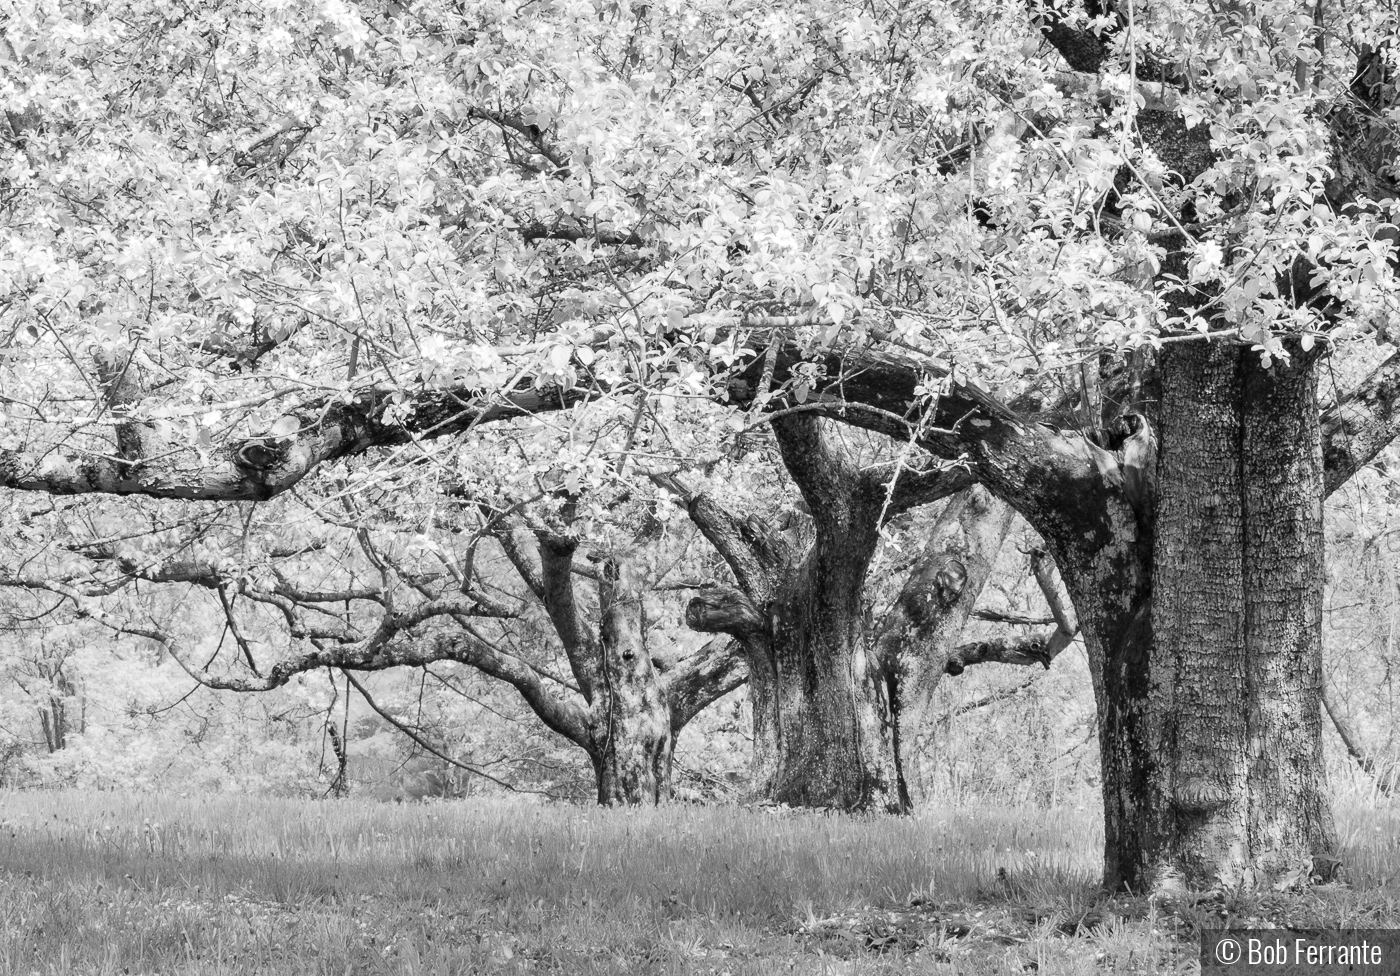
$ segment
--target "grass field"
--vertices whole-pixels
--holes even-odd
[[[0,791],[0,973],[16,976],[199,976],[511,973],[1168,973],[1196,971],[1197,927],[1242,918],[1363,925],[1400,924],[1400,809],[1346,804],[1338,812],[1351,884],[1166,909],[1133,899],[1104,899],[1096,889],[1101,839],[1093,814],[1081,808],[949,808],[910,819],[858,819],[727,807],[618,811],[494,801],[395,806],[364,802]]]

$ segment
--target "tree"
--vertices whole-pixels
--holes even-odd
[[[739,686],[748,675],[735,642],[727,638],[713,639],[692,656],[680,657],[649,647],[638,553],[621,552],[604,556],[590,572],[575,565],[581,541],[573,534],[538,523],[532,533],[505,520],[494,533],[511,563],[546,610],[567,657],[585,707],[575,709],[567,736],[585,749],[594,765],[600,804],[659,802],[671,794],[671,756],[677,734],[698,712]],[[598,623],[590,626],[576,590],[576,579],[583,572],[597,580]]]
[[[755,779],[764,798],[796,806],[824,806],[847,810],[907,811],[910,801],[898,764],[894,726],[896,705],[880,663],[869,656],[865,599],[866,576],[884,523],[912,507],[945,497],[968,483],[960,472],[941,469],[913,470],[892,463],[858,466],[855,457],[811,414],[798,414],[774,419],[773,428],[784,464],[799,488],[812,521],[813,541],[804,553],[758,518],[737,516],[673,475],[656,479],[678,494],[695,524],[725,560],[740,588],[705,591],[687,607],[687,622],[696,630],[733,635],[745,649],[755,716]]]
[[[33,78],[6,119],[25,162],[8,175],[5,326],[20,338],[1,367],[6,407],[0,486],[57,493],[97,491],[217,500],[266,498],[367,451],[383,465],[443,461],[431,442],[481,434],[484,423],[566,408],[571,425],[600,412],[638,434],[593,453],[576,444],[558,477],[624,478],[637,462],[703,464],[756,415],[817,415],[881,432],[956,465],[1028,519],[1059,566],[1097,676],[1105,785],[1106,881],[1135,888],[1248,883],[1335,847],[1318,760],[1320,501],[1395,437],[1395,361],[1389,358],[1316,417],[1321,356],[1351,377],[1383,357],[1394,287],[1386,200],[1394,197],[1391,20],[1372,7],[1307,13],[1281,5],[997,5],[973,10],[914,0],[872,13],[816,0],[774,11],[714,0],[671,19],[650,7],[329,5],[299,18],[229,3],[172,23],[107,9],[79,25],[37,6],[15,21],[5,56]],[[692,424],[697,395],[746,408],[727,428]]]
[[[860,453],[820,422],[801,414],[774,420],[774,431],[787,470],[799,487],[812,522],[810,543],[756,515],[736,513],[703,488],[673,474],[653,479],[675,495],[727,565],[737,586],[705,588],[687,606],[686,621],[695,630],[732,635],[745,650],[754,712],[754,777],[758,795],[773,802],[851,810],[908,811],[922,789],[908,774],[901,743],[929,735],[928,706],[940,678],[981,662],[1046,665],[1074,636],[1072,623],[1046,638],[955,643],[989,577],[1011,519],[1011,509],[980,489],[965,489],[965,472],[940,468],[913,470],[896,463],[861,463]],[[867,578],[881,528],[912,509],[956,492],[927,531],[920,554],[907,564],[904,586],[889,611],[875,619]],[[1046,576],[1047,593],[1058,606],[1058,595]]]
[[[25,634],[21,628],[10,621],[5,630],[11,634],[7,643],[30,645],[14,655],[8,669],[10,678],[28,700],[38,722],[45,750],[52,755],[67,746],[70,733],[83,731],[85,712],[83,698],[68,665],[73,649],[70,635],[61,632],[37,635]]]
[[[378,703],[358,675],[397,668],[427,669],[436,663],[464,665],[509,685],[542,724],[589,754],[600,804],[656,802],[669,794],[673,737],[702,709],[735,688],[744,680],[743,661],[728,639],[713,640],[697,652],[649,646],[644,609],[643,556],[635,552],[604,555],[592,570],[574,565],[578,540],[539,521],[533,534],[515,519],[492,513],[481,527],[500,545],[510,566],[548,613],[572,676],[558,677],[547,657],[517,647],[482,626],[493,621],[513,624],[524,611],[515,595],[501,587],[501,570],[473,541],[464,560],[435,544],[416,554],[389,525],[369,530],[358,517],[340,526],[324,520],[314,540],[272,544],[277,524],[295,515],[283,505],[250,540],[251,518],[242,524],[241,537],[222,537],[207,524],[132,548],[119,538],[71,539],[67,546],[85,557],[59,566],[33,559],[22,571],[0,571],[0,586],[59,594],[81,615],[118,634],[155,641],[204,687],[237,692],[267,692],[319,670],[341,674],[373,710],[399,727],[426,750],[462,766]],[[196,661],[180,630],[137,607],[109,599],[132,581],[206,591],[238,649],[235,660],[221,667]],[[575,584],[581,572],[598,583],[596,624]],[[331,740],[344,776],[344,744],[335,731]],[[46,692],[56,714],[67,705]]]

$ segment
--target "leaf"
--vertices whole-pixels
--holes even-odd
[[[297,433],[300,428],[300,422],[296,417],[289,415],[284,415],[274,422],[270,430],[270,435],[279,438],[289,437]]]

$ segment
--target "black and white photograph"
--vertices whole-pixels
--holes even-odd
[[[467,976],[473,974],[1092,976],[1400,972],[1400,9],[1386,0],[148,0],[0,0],[0,976]]]

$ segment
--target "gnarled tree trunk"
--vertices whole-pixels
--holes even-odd
[[[786,467],[801,490],[813,520],[815,543],[801,559],[773,529],[752,518],[739,518],[671,476],[657,480],[684,497],[692,519],[731,566],[740,589],[713,589],[694,598],[686,614],[693,629],[731,634],[741,642],[748,658],[755,713],[755,788],[760,798],[798,806],[905,812],[910,800],[897,763],[892,708],[884,663],[871,647],[865,596],[866,575],[875,552],[881,522],[910,507],[944,497],[968,486],[962,472],[902,472],[896,465],[860,470],[824,433],[820,421],[808,414],[774,418],[773,425]]]
[[[1014,510],[981,487],[972,487],[949,501],[933,525],[921,553],[911,570],[893,607],[880,622],[873,647],[887,678],[887,696],[895,723],[896,752],[905,784],[914,803],[925,800],[928,790],[919,759],[931,750],[933,727],[930,717],[933,696],[955,653],[955,643],[987,582],[1014,515]]]
[[[642,594],[628,561],[608,558],[600,567],[600,627],[601,679],[589,711],[590,755],[597,777],[598,801],[602,805],[658,803],[671,795],[671,763],[674,746],[671,707],[645,643]]]
[[[598,582],[598,624],[591,625],[575,587],[577,538],[539,523],[529,530],[517,521],[500,520],[493,533],[521,577],[545,607],[568,660],[581,701],[550,726],[587,752],[595,773],[598,802],[604,805],[658,803],[671,796],[671,770],[675,737],[699,711],[742,684],[748,675],[736,642],[726,639],[712,641],[697,653],[678,660],[652,653],[647,643],[643,587],[631,552],[614,553],[601,561],[595,575]]]
[[[866,654],[866,622],[863,600],[865,574],[874,552],[876,512],[854,525],[819,526],[817,544],[780,592],[773,609],[771,656],[775,684],[777,756],[771,782],[771,800],[796,806],[904,812],[909,806],[895,756],[892,727],[877,662]]]
[[[802,492],[814,520],[815,542],[803,560],[785,575],[773,596],[766,647],[773,674],[776,757],[769,786],[771,800],[796,806],[899,812],[908,810],[908,797],[898,773],[892,728],[878,662],[866,654],[865,578],[878,543],[878,530],[887,499],[883,487],[863,476],[823,433],[818,420],[797,415],[772,422],[786,466]]]

